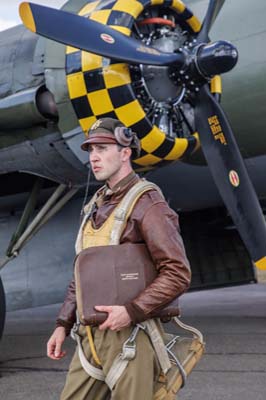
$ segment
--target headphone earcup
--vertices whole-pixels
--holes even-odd
[[[122,126],[120,127],[116,127],[114,131],[114,134],[117,141],[121,146],[126,146],[126,147],[131,145],[133,138],[133,134],[131,129]]]

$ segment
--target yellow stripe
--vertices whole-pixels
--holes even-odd
[[[70,54],[75,52],[80,51],[80,49],[69,46],[67,46],[66,49],[66,54]]]
[[[164,141],[166,136],[165,135],[164,133],[160,131],[160,130],[157,126],[153,126],[153,128],[150,133],[146,135],[142,140],[141,138],[141,148],[146,151],[146,152],[151,153],[157,149]]]
[[[105,84],[105,85],[107,89],[124,85],[132,83],[131,82],[131,78],[129,73],[128,64],[124,64],[120,63],[122,64],[111,64],[110,66],[106,67],[103,68],[103,73]]]
[[[211,92],[214,93],[220,93],[221,95],[222,91],[222,83],[221,76],[219,75],[214,76],[211,80]]]
[[[144,8],[142,4],[140,2],[132,0],[117,0],[112,9],[113,10],[124,12],[125,12],[131,15],[136,19],[143,10]]]
[[[164,0],[151,0],[151,5],[160,5],[164,3]]]
[[[19,13],[24,25],[30,30],[35,33],[36,33],[36,27],[33,15],[29,3],[24,2],[20,4],[19,9]]]
[[[256,267],[262,270],[266,270],[266,258],[265,256],[259,260],[255,262]]]
[[[138,160],[134,160],[134,164],[135,163],[139,165],[144,166],[153,165],[158,163],[163,160],[162,159],[151,154],[149,154],[142,157],[137,159]]]
[[[201,28],[201,22],[196,18],[198,17],[193,16],[192,17],[186,20],[186,21],[193,30],[195,32],[199,32]]]
[[[128,28],[123,26],[112,25],[108,25],[111,26],[109,27],[120,32],[127,36],[130,36],[131,32],[132,31]]]
[[[81,58],[82,70],[83,72],[88,71],[94,70],[95,69],[102,68],[102,63],[103,57],[98,55],[83,51],[81,53]]]
[[[91,13],[97,6],[100,2],[100,0],[99,0],[97,1],[96,1],[92,3],[90,3],[83,7],[80,12],[80,13],[78,14],[83,16]]]
[[[94,12],[93,12],[91,16],[90,15],[90,19],[101,23],[103,24],[107,24],[108,19],[110,15],[110,10],[99,10]]]
[[[177,160],[179,158],[183,155],[188,146],[188,141],[185,139],[179,138],[175,140],[175,144],[173,148],[170,152],[165,158],[164,156],[164,160],[171,161]]]
[[[116,114],[118,119],[122,122],[127,126],[133,125],[134,124],[138,122],[144,118],[146,114],[145,113],[137,100],[135,100],[125,105],[115,109]]]
[[[185,12],[183,11],[187,8],[186,7],[182,1],[178,0],[173,0],[172,7],[173,8],[180,13]]]
[[[193,153],[197,151],[201,146],[198,132],[196,132],[191,136],[194,136],[195,137],[197,142],[195,147],[193,151]]]
[[[90,104],[94,115],[98,115],[106,113],[113,111],[113,106],[107,90],[105,89],[101,89],[103,90],[98,90],[94,92],[90,93],[87,94],[88,100]]]
[[[73,74],[67,75],[67,81],[70,98],[72,99],[86,95],[87,95],[87,91],[84,79],[84,76],[82,72],[78,72]]]
[[[83,131],[85,134],[85,136],[88,136],[88,132],[93,123],[97,120],[95,116],[92,116],[90,117],[79,119],[79,122],[81,126]]]

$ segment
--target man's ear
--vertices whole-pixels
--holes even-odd
[[[130,147],[126,147],[122,149],[122,161],[125,162],[129,160],[130,160],[130,159],[132,152],[131,148]]]

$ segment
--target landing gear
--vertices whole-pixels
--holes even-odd
[[[4,328],[5,318],[6,310],[5,295],[3,286],[1,278],[0,279],[0,339],[1,339]]]

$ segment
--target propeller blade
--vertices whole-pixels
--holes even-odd
[[[154,48],[150,47],[135,39],[127,36],[107,26],[82,16],[79,16],[68,12],[26,2],[22,2],[19,9],[20,16],[25,26],[32,31],[55,41],[75,47],[79,49],[101,55],[105,57],[131,63],[156,65],[161,66],[175,63],[178,68],[182,68],[185,61],[183,53],[165,53]]]
[[[225,1],[226,0],[210,0],[206,14],[200,31],[197,37],[197,42],[200,43],[205,43],[209,42],[208,36],[211,28],[217,17]]]
[[[195,110],[196,128],[199,133],[203,151],[217,187],[232,218],[249,252],[252,259],[259,268],[266,269],[266,226],[264,217],[256,194],[249,177],[244,163],[235,139],[227,119],[219,104],[212,95],[207,84],[200,89]]]

